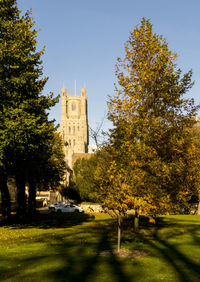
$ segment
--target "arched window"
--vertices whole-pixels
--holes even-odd
[[[73,126],[73,134],[75,134],[75,126]]]
[[[69,140],[69,146],[71,146],[71,140]]]
[[[71,127],[69,127],[69,133],[71,133]]]
[[[79,132],[80,129],[78,125],[77,129]]]
[[[66,113],[68,113],[68,103],[66,101]]]
[[[74,103],[72,103],[72,111],[75,111],[76,109],[76,104]]]
[[[73,140],[73,144],[75,147],[75,140]]]

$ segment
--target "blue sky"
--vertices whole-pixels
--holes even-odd
[[[198,104],[199,103],[200,83],[200,0],[139,0],[69,0],[17,0],[18,8],[24,12],[32,7],[34,20],[36,21],[36,28],[40,29],[38,36],[38,48],[46,47],[45,55],[43,57],[44,75],[50,77],[44,89],[44,93],[54,92],[56,95],[60,93],[63,85],[67,88],[68,93],[74,94],[74,82],[76,79],[77,89],[77,95],[85,84],[88,97],[88,105],[89,123],[92,128],[95,128],[102,118],[107,108],[106,103],[108,94],[112,96],[114,89],[114,85],[115,80],[114,69],[117,57],[123,57],[124,49],[124,44],[127,40],[130,32],[140,21],[142,17],[150,18],[155,32],[165,37],[169,45],[170,49],[178,54],[178,66],[185,72],[193,68],[195,84],[188,94],[188,97],[193,97]],[[61,107],[60,102],[50,111],[50,119],[55,118],[57,123],[60,123]],[[109,126],[109,123],[105,122],[105,128]]]

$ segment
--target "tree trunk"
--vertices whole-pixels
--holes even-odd
[[[6,219],[8,219],[10,216],[11,212],[10,195],[7,184],[7,176],[4,171],[3,173],[1,170],[0,177],[0,182],[1,200],[1,204],[2,216]]]
[[[26,202],[25,189],[25,179],[23,174],[19,173],[17,173],[16,176],[17,195],[17,215],[21,218],[25,217],[26,213],[27,206]]]
[[[137,230],[138,230],[139,226],[139,211],[137,208],[135,211],[134,224],[134,229]]]
[[[35,183],[31,177],[30,175],[29,180],[29,190],[28,205],[28,211],[29,215],[31,215],[35,214],[36,210],[36,187]]]
[[[121,242],[121,217],[118,217],[118,237],[117,250],[118,254],[120,252]]]

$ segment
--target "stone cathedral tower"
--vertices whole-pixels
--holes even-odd
[[[71,95],[66,93],[66,89],[62,87],[61,100],[62,105],[61,124],[61,130],[60,130],[64,143],[65,160],[69,167],[72,168],[73,162],[73,156],[80,154],[80,158],[83,153],[88,153],[88,129],[87,106],[87,97],[85,88],[81,88],[81,95]]]

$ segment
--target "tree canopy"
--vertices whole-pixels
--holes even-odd
[[[52,121],[48,121],[48,115],[47,111],[58,101],[58,97],[53,99],[53,94],[43,96],[42,91],[47,80],[43,75],[43,70],[41,58],[45,50],[37,51],[37,31],[34,27],[34,23],[31,12],[29,11],[22,15],[18,9],[15,0],[7,0],[9,1],[0,0],[0,87],[1,91],[0,104],[0,151],[1,171],[4,176],[11,174],[15,176],[18,193],[18,209],[19,213],[23,214],[26,207],[24,192],[25,184],[31,177],[31,164],[38,160],[38,152],[42,152],[50,150],[50,146],[53,134],[55,130]]]
[[[170,51],[166,40],[161,36],[154,33],[150,20],[143,18],[140,25],[133,29],[128,40],[125,45],[125,56],[123,59],[119,58],[116,67],[116,74],[118,82],[116,86],[115,93],[109,100],[108,104],[109,110],[109,118],[113,124],[113,129],[110,130],[109,140],[113,151],[112,158],[110,162],[110,167],[115,163],[117,172],[119,171],[123,174],[124,184],[129,196],[133,196],[132,207],[135,209],[140,209],[143,213],[150,214],[163,213],[171,210],[178,204],[183,203],[189,194],[188,189],[184,183],[185,159],[191,147],[191,138],[188,130],[195,124],[195,118],[198,107],[194,104],[194,100],[186,98],[185,95],[192,86],[192,70],[184,74],[176,66],[177,55]],[[110,189],[117,192],[116,185],[111,185]],[[110,173],[116,178],[111,169]],[[130,188],[127,190],[127,184]]]
[[[94,153],[88,158],[81,158],[76,161],[73,167],[73,176],[72,181],[69,186],[74,188],[78,193],[82,201],[101,202],[101,199],[98,188],[98,183],[96,179],[96,172],[99,155],[99,154]]]

